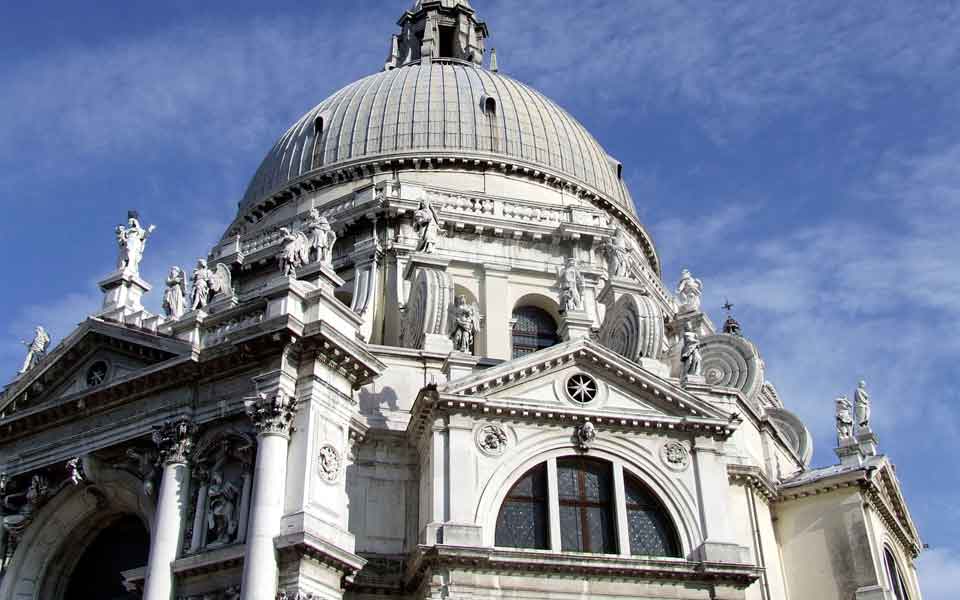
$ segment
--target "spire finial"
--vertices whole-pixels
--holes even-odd
[[[482,65],[485,51],[485,40],[489,34],[486,24],[478,18],[468,0],[416,0],[412,8],[404,13],[398,23],[402,29],[398,37],[397,66],[418,61],[426,63],[434,59],[458,59]],[[391,69],[393,51],[386,67]]]
[[[727,317],[723,327],[723,332],[727,334],[741,336],[741,327],[738,321],[733,317],[732,310],[735,305],[725,298],[725,302],[722,307],[727,312]]]
[[[491,50],[489,70],[492,72],[498,72],[499,70],[496,49],[492,48]]]

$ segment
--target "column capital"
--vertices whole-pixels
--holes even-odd
[[[158,448],[161,463],[165,465],[178,464],[186,464],[192,451],[197,427],[188,417],[180,417],[155,428],[151,439]]]
[[[288,438],[291,433],[293,422],[298,408],[296,398],[279,390],[277,390],[269,394],[261,392],[254,397],[245,401],[246,411],[259,435],[280,435]]]

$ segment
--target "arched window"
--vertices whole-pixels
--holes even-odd
[[[498,513],[495,546],[526,549],[548,549],[558,552],[576,552],[681,558],[682,549],[677,531],[663,504],[644,483],[627,473],[618,465],[602,460],[577,456],[552,459],[530,470],[510,489]],[[624,532],[622,539],[617,532]]]
[[[499,546],[532,549],[549,549],[547,511],[548,493],[546,464],[541,464],[528,472],[512,487],[501,507],[497,522],[495,544]]]
[[[889,548],[884,547],[884,558],[887,575],[890,586],[896,600],[909,600],[909,596],[907,592],[907,587],[893,555]]]
[[[542,309],[532,306],[522,306],[514,310],[513,315],[514,323],[512,333],[512,357],[517,358],[557,344],[558,340],[556,323],[549,313]]]
[[[630,539],[631,555],[666,556],[680,557],[679,544],[673,527],[662,504],[645,484],[632,477],[625,476],[625,491],[628,527]]]
[[[562,539],[561,548],[565,551],[611,554],[617,553],[617,542],[614,531],[613,498],[611,465],[606,462],[577,457],[558,460],[558,488],[561,535]]]

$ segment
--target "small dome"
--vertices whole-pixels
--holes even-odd
[[[375,74],[347,86],[311,110],[279,139],[258,169],[241,203],[241,210],[254,206],[296,181],[328,171],[389,158],[418,157],[464,158],[496,161],[533,169],[582,186],[634,214],[633,202],[620,177],[620,167],[578,121],[539,92],[508,77],[464,61],[445,59],[413,63]]]

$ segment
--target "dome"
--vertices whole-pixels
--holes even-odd
[[[635,214],[632,199],[621,179],[621,168],[577,120],[539,92],[511,78],[466,61],[447,58],[438,60],[419,60],[366,77],[337,92],[303,116],[273,146],[256,173],[241,203],[241,210],[254,206],[298,181],[327,172],[392,158],[414,157],[494,161],[531,170],[586,189]]]

